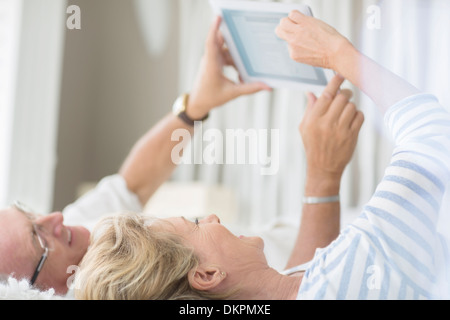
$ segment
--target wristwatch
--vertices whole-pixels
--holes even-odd
[[[190,126],[194,126],[196,121],[197,122],[202,122],[208,119],[209,115],[210,114],[206,115],[203,119],[196,120],[192,119],[188,116],[186,112],[187,110],[187,106],[189,98],[189,94],[183,94],[182,96],[178,97],[173,106],[173,114],[178,117],[184,122]]]

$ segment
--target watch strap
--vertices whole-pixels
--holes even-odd
[[[184,122],[188,125],[191,126],[195,126],[196,121],[197,122],[201,122],[205,121],[209,118],[209,114],[208,114],[202,119],[195,120],[189,117],[186,112],[188,102],[189,98],[189,94],[184,94],[182,97],[183,101],[182,102],[184,107],[184,111],[180,112],[177,116]]]
[[[202,119],[196,120],[191,119],[184,110],[183,112],[179,113],[178,116],[182,121],[191,126],[195,126],[195,123],[198,122],[202,122],[206,121],[209,117],[209,114]]]

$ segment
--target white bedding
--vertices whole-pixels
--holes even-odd
[[[0,300],[64,300],[68,299],[68,298],[55,295],[54,290],[45,291],[41,291],[31,288],[28,282],[24,280],[19,281],[11,277],[5,282],[0,283]]]

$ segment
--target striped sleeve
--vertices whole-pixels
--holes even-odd
[[[447,109],[444,108],[433,95],[425,94],[419,94],[408,98],[398,103],[389,109],[385,117],[386,124],[397,146],[403,145],[408,140],[427,140],[432,137],[444,136],[448,138],[450,133],[450,115]]]
[[[445,193],[450,182],[450,112],[440,105],[433,95],[421,94],[404,100],[391,108],[386,115],[386,123],[391,133],[396,145],[393,156],[382,183],[374,195],[374,199],[387,199],[390,203],[402,206],[421,223],[422,228],[414,228],[418,231],[427,230],[435,234],[439,223],[441,210]]]
[[[442,207],[444,196],[450,184],[450,114],[437,101],[433,96],[422,94],[405,99],[390,109],[386,116],[386,122],[396,144],[390,165],[386,170],[384,178],[359,218],[347,228],[335,242],[316,256],[312,265],[305,275],[298,295],[300,299],[403,299],[438,298],[436,287],[444,281],[439,277],[448,271],[448,243],[445,236],[439,233],[439,225],[442,220]],[[441,266],[437,266],[437,261],[443,262]]]

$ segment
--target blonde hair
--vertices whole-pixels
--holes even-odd
[[[96,227],[91,237],[91,246],[82,261],[75,278],[75,298],[82,300],[154,300],[209,299],[226,298],[195,289],[190,285],[187,274],[198,266],[198,260],[192,249],[183,244],[182,238],[161,228],[150,227],[150,223],[155,219],[136,214],[120,214],[104,218]]]

